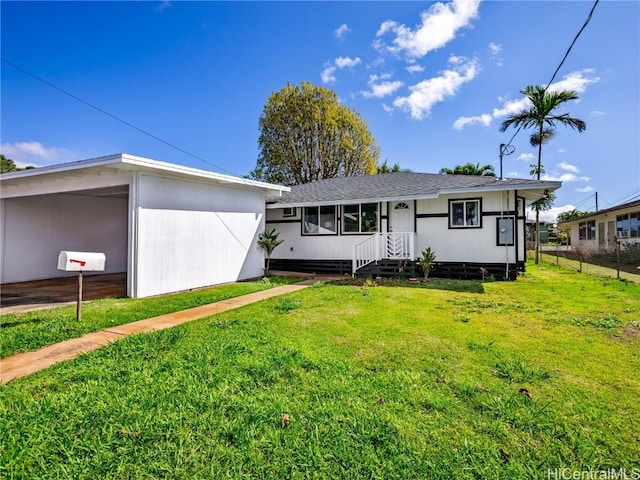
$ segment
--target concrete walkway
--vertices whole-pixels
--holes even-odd
[[[319,281],[332,281],[337,277],[314,276],[297,283],[273,288],[185,310],[146,319],[110,328],[48,346],[36,351],[17,354],[0,360],[0,383],[6,383],[14,379],[26,376],[46,368],[56,363],[76,357],[83,353],[92,351],[132,334],[154,331],[173,327],[194,320],[199,319],[266,299],[300,290],[308,287]]]

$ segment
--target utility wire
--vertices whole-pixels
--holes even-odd
[[[2,62],[6,63],[15,69],[53,88],[83,104],[121,123],[166,145],[191,157],[207,164],[215,168],[235,176],[236,174],[217,165],[207,160],[169,142],[118,117],[65,90],[60,87],[6,59],[7,58],[1,57]]]
[[[545,93],[550,85],[551,85],[557,74],[563,65],[571,51],[574,45],[584,30],[591,20],[595,9],[600,0],[595,0],[595,1],[585,21],[580,29],[577,33],[574,38],[561,61],[553,74],[550,81],[547,84],[544,90]],[[510,145],[522,128],[521,125],[516,131],[509,141],[506,145]]]
[[[595,0],[595,1],[583,25],[578,32],[571,43],[564,56],[562,60],[556,69],[550,80],[547,84],[545,91],[548,89],[551,84],[570,53],[574,45],[583,31],[590,22],[595,9],[599,2],[599,0]]]

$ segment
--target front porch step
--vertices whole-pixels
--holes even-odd
[[[419,270],[415,262],[410,260],[405,259],[397,260],[386,259],[371,263],[361,268],[356,272],[356,276],[369,276],[374,277],[378,276],[383,277],[415,277],[420,274]]]

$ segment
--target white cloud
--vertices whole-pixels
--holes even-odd
[[[58,163],[75,159],[75,155],[68,150],[54,147],[47,147],[36,141],[29,142],[9,143],[4,143],[0,145],[0,152],[8,158],[14,160],[17,166],[22,167],[33,165],[37,166],[41,166]]]
[[[410,73],[418,73],[424,71],[424,67],[421,66],[417,64],[412,64],[408,66],[407,65],[406,70]]]
[[[590,112],[590,116],[595,117],[606,116],[606,112],[597,110],[593,110],[595,111]]]
[[[336,37],[340,39],[344,37],[345,35],[351,31],[347,24],[342,24],[334,32]]]
[[[558,164],[556,166],[562,170],[568,171],[574,173],[579,173],[579,169],[575,166],[567,163],[566,162],[562,162]]]
[[[165,10],[171,6],[171,2],[168,0],[162,0],[158,6],[156,6],[154,10],[159,13],[161,13]]]
[[[532,161],[535,157],[533,153],[521,153],[517,158],[518,160],[527,161]]]
[[[335,59],[335,65],[338,69],[342,69],[348,67],[352,67],[356,66],[361,63],[361,58],[357,57],[353,59],[349,57],[339,57]]]
[[[563,154],[567,152],[567,149],[563,148],[560,148],[556,151],[559,153]]]
[[[493,42],[489,44],[489,48],[490,54],[493,60],[495,61],[497,66],[499,67],[503,65],[503,61],[501,55],[500,55],[503,49],[502,45],[497,44]]]
[[[547,211],[540,211],[540,220],[546,222],[552,223],[556,223],[558,215],[565,212],[570,211],[575,209],[574,205],[569,204],[569,205],[554,207]],[[530,208],[528,218],[532,219],[535,218],[535,212]]]
[[[550,85],[547,91],[554,91],[571,90],[581,94],[585,92],[589,84],[596,83],[600,80],[600,78],[592,75],[596,72],[592,69],[584,69],[584,70],[573,72],[566,75],[561,80]]]
[[[489,44],[489,48],[490,50],[492,55],[497,55],[502,52],[503,47],[500,45],[492,42],[492,43]]]
[[[548,181],[559,181],[564,182],[583,181],[587,182],[590,181],[590,177],[580,176],[580,177],[571,172],[567,172],[563,173],[546,173],[541,176],[541,180]]]
[[[443,71],[440,76],[431,78],[409,87],[411,93],[405,97],[399,97],[394,100],[393,105],[397,108],[410,112],[412,118],[420,120],[429,115],[434,105],[454,95],[462,85],[470,81],[477,75],[480,70],[476,59],[466,60],[461,64],[455,56],[453,68]]]
[[[479,116],[473,117],[459,117],[454,123],[453,127],[457,130],[461,130],[464,126],[468,125],[477,124],[481,124],[487,127],[491,122],[492,118],[489,114],[484,114]]]
[[[588,186],[581,188],[576,188],[575,191],[581,193],[588,193],[594,191],[594,188],[588,185]]]
[[[401,81],[386,81],[390,76],[388,73],[383,75],[371,75],[368,82],[371,90],[362,92],[362,95],[366,98],[382,98],[391,95],[405,84]]]
[[[337,81],[335,74],[336,71],[345,68],[349,68],[357,66],[361,63],[361,59],[357,57],[353,59],[349,57],[337,57],[334,61],[327,64],[324,69],[321,73],[321,78],[324,83],[333,83]]]
[[[589,84],[596,83],[601,79],[593,75],[595,72],[591,68],[567,74],[559,81],[550,85],[549,91],[570,90],[575,91],[580,94],[585,92]],[[498,100],[502,102],[502,107],[494,108],[491,113],[492,119],[502,118],[529,108],[530,104],[529,100],[524,96],[516,100],[506,100],[499,98]],[[475,123],[480,123],[485,126],[490,126],[482,122],[469,122],[465,123],[460,119],[471,118],[480,118],[487,113],[470,117],[461,117],[453,123],[464,126]]]
[[[469,26],[472,20],[477,17],[480,0],[454,0],[448,4],[438,3],[431,6],[428,10],[421,13],[420,23],[414,30],[389,19],[382,23],[376,35],[379,38],[389,33],[395,34],[390,45],[385,45],[380,39],[373,45],[380,50],[385,50],[397,54],[404,54],[407,59],[414,59],[422,57],[431,51],[441,48],[455,38],[457,32],[462,28]]]
[[[334,74],[337,69],[336,68],[336,67],[331,66],[327,66],[321,73],[321,78],[323,82],[323,83],[327,84],[328,83],[334,83],[337,79]]]

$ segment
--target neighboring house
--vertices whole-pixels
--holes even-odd
[[[552,222],[540,221],[540,231],[539,240],[540,244],[545,244],[554,238],[557,234],[556,228]],[[527,219],[526,224],[526,239],[528,243],[528,250],[533,250],[535,247],[535,241],[536,223],[534,219]]]
[[[640,242],[640,199],[576,218],[558,224],[558,229],[569,231],[570,243],[574,247],[580,245],[592,250],[606,252],[613,250],[618,241],[622,243]]]
[[[268,195],[278,195],[288,188],[122,154],[0,175],[0,207],[2,235],[0,239],[0,283],[6,283],[65,276],[65,272],[56,269],[60,250],[102,252],[106,254],[106,272],[127,272],[127,294],[132,297],[143,297],[256,277],[263,275],[264,255],[257,245],[257,237],[265,228],[265,202]]]
[[[273,269],[384,275],[416,275],[415,261],[428,246],[436,252],[436,266],[431,275],[451,276],[467,278],[480,277],[480,269],[485,268],[498,279],[515,279],[518,272],[523,270],[526,258],[525,239],[525,207],[543,196],[544,190],[556,190],[562,183],[521,179],[498,179],[493,177],[415,173],[392,173],[386,174],[330,179],[291,187],[291,191],[269,201],[267,205],[267,227],[279,231],[284,243],[274,251],[271,263]]]

